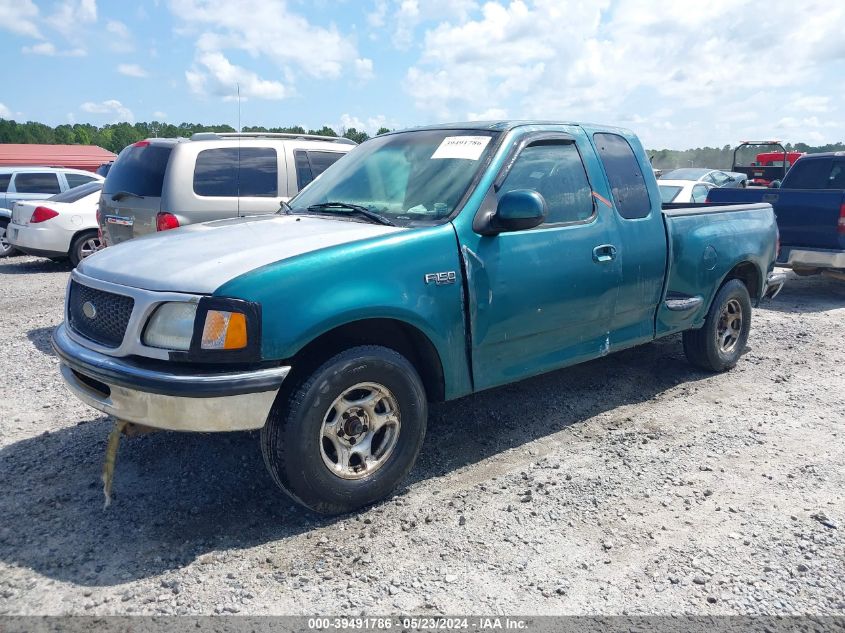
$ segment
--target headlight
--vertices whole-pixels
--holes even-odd
[[[152,347],[183,351],[189,350],[194,330],[194,323],[198,304],[182,302],[169,302],[159,306],[149,320],[144,332],[143,339],[144,344]]]

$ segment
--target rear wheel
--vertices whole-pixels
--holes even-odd
[[[750,330],[751,318],[751,305],[749,293],[744,283],[736,279],[726,282],[719,290],[710,307],[703,327],[697,330],[688,330],[683,333],[683,345],[686,356],[693,365],[712,371],[720,372],[730,369],[736,365],[745,348]]]
[[[89,256],[101,248],[101,241],[97,231],[87,231],[76,236],[73,241],[68,255],[72,266],[75,267],[85,258]]]
[[[261,444],[266,466],[277,485],[291,497],[310,509],[323,514],[345,513],[375,502],[389,495],[412,468],[421,447],[426,427],[427,405],[424,387],[418,373],[408,360],[393,350],[378,346],[360,346],[338,354],[288,389],[287,394],[279,397],[261,433]]]
[[[9,223],[9,219],[2,218],[0,221],[0,258],[8,257],[18,251],[14,248],[8,240],[7,229]]]

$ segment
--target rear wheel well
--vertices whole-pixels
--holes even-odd
[[[745,261],[735,266],[728,274],[725,278],[722,285],[733,279],[737,279],[744,283],[753,301],[759,299],[762,291],[761,285],[761,277],[760,272],[757,266],[751,262]]]
[[[445,385],[442,366],[438,352],[428,337],[417,328],[399,320],[382,318],[377,318],[351,322],[333,329],[319,336],[301,349],[290,361],[292,367],[291,376],[295,378],[294,382],[309,375],[326,360],[345,350],[362,345],[378,345],[392,349],[407,358],[414,366],[423,381],[428,401],[437,402],[445,400]]]

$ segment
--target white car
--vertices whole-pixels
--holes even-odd
[[[68,257],[74,267],[83,259],[100,248],[100,238],[96,215],[103,182],[97,181],[79,186],[44,200],[20,201],[13,204],[11,221],[8,226],[7,237],[13,247],[27,254],[55,259]]]
[[[690,180],[671,180],[659,179],[658,182],[662,203],[684,204],[689,203],[705,203],[710,189],[715,188],[716,184]]]

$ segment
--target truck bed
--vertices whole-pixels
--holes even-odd
[[[663,301],[658,308],[656,322],[656,336],[662,336],[693,327],[700,327],[706,316],[707,310],[721,282],[739,262],[744,266],[753,266],[753,276],[758,292],[764,288],[770,262],[774,259],[777,235],[774,213],[770,203],[716,205],[704,204],[664,205],[663,215],[668,247],[668,268]],[[707,296],[700,295],[702,287],[710,289]],[[760,250],[761,235],[766,246]],[[754,299],[754,288],[749,288]]]

